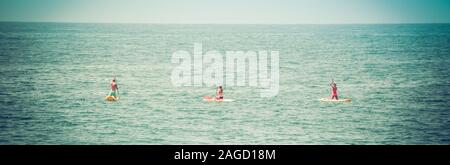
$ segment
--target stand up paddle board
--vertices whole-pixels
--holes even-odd
[[[116,101],[120,98],[118,97],[110,96],[106,96],[105,99],[108,101]]]
[[[205,96],[203,97],[203,101],[210,102],[231,102],[235,100],[229,99],[215,99],[215,97]]]
[[[351,99],[349,98],[341,99],[337,100],[328,98],[321,98],[320,101],[325,102],[351,102]]]

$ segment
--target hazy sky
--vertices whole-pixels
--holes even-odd
[[[0,21],[30,21],[59,22],[110,22],[133,23],[234,23],[239,24],[243,23],[258,24],[299,24],[344,23],[450,23],[450,0],[0,0]]]

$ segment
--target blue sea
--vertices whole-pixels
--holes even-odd
[[[1,22],[0,27],[0,144],[450,144],[450,24],[391,24],[349,25],[208,25],[166,24],[100,24],[78,23],[25,23]],[[234,102],[203,102],[201,96],[214,95],[215,87],[176,87],[171,82],[171,74],[176,65],[171,62],[172,54],[180,49],[193,53],[194,43],[201,43],[204,51],[215,50],[223,53],[227,51],[279,51],[279,93],[274,97],[265,98],[259,97],[259,90],[249,86],[237,87],[224,87],[224,96]],[[318,99],[331,96],[329,84],[332,77],[337,84],[340,98],[353,98],[351,103],[338,103],[320,102]],[[103,100],[109,91],[109,83],[116,74],[121,98],[114,103]]]

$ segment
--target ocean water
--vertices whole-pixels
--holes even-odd
[[[450,144],[450,24],[396,24],[374,25],[174,25],[142,24],[86,24],[64,23],[16,23],[2,22],[0,26],[0,144]],[[252,87],[224,87],[225,98],[233,99],[235,102],[207,103],[202,101],[200,97],[214,94],[215,87],[174,87],[171,82],[171,72],[176,65],[171,63],[171,55],[181,49],[193,53],[194,42],[203,44],[203,51],[215,50],[221,52],[236,50],[249,51],[265,50],[280,52],[280,88],[277,97],[259,98],[259,90]],[[325,103],[317,100],[330,95],[329,81],[332,77],[336,81],[341,98],[352,98],[352,103]],[[116,74],[120,91],[120,100],[116,102],[106,102],[103,97],[109,92],[109,81]]]

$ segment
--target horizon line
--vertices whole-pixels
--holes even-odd
[[[74,21],[6,21],[0,20],[0,23],[55,23],[78,24],[149,24],[172,25],[381,25],[385,24],[387,25],[392,24],[390,25],[403,24],[450,24],[450,22],[377,22],[366,22],[356,23],[358,22],[353,23],[349,22],[347,23],[343,22],[339,23],[208,23],[194,22],[190,23],[162,22],[110,22],[104,21],[106,22]]]

